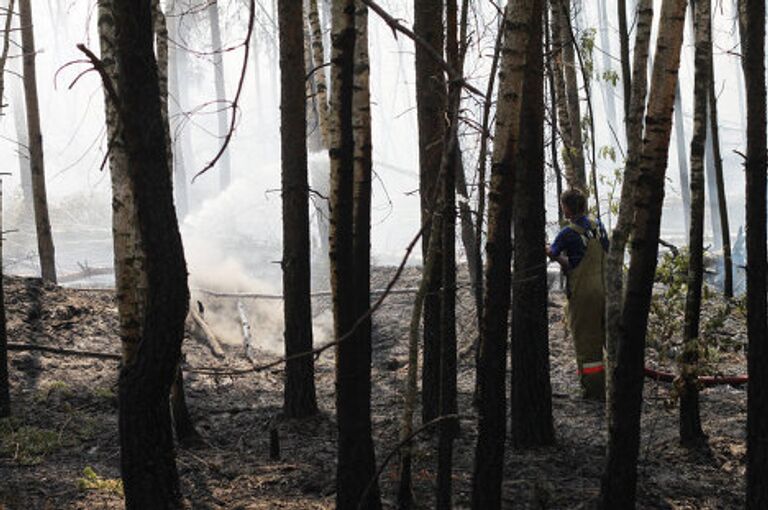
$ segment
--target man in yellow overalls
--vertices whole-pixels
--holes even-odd
[[[564,192],[560,199],[563,213],[568,223],[560,232],[553,243],[546,248],[547,255],[553,260],[558,262],[566,273],[568,282],[567,288],[568,302],[567,313],[568,325],[574,341],[579,375],[584,397],[588,399],[605,400],[605,371],[603,355],[605,336],[604,318],[605,296],[603,276],[603,266],[605,254],[608,249],[608,240],[604,229],[600,222],[588,218],[586,214],[587,197],[578,189],[571,189]]]

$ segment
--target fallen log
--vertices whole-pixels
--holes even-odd
[[[712,387],[720,385],[742,385],[748,383],[748,376],[744,375],[738,376],[698,376],[698,383],[705,387]],[[650,379],[661,382],[673,383],[677,379],[677,375],[673,373],[656,370],[649,367],[645,367],[645,376]]]
[[[120,354],[114,353],[87,351],[57,348],[38,344],[8,343],[7,347],[9,351],[31,351],[44,352],[54,354],[81,357],[86,357],[98,359],[121,361],[122,357]]]
[[[87,265],[77,264],[81,267],[81,271],[59,277],[58,282],[60,284],[76,282],[96,276],[114,274],[114,269],[110,267],[90,267]]]
[[[193,305],[188,308],[190,308],[189,315],[191,318],[193,323],[203,335],[213,355],[218,358],[224,358],[225,354],[218,339],[213,331],[198,311],[197,307]]]

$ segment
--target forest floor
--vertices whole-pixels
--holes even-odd
[[[235,378],[197,374],[191,368],[211,367],[248,368],[242,344],[225,344],[226,360],[216,359],[205,344],[189,338],[184,344],[187,398],[195,422],[207,446],[178,450],[178,464],[184,496],[190,509],[329,509],[334,507],[335,446],[333,350],[323,352],[316,364],[320,415],[303,421],[281,419],[282,384],[280,367]],[[0,421],[0,509],[122,509],[120,493],[116,403],[117,362],[34,352],[13,352],[9,354],[14,418]],[[645,387],[639,472],[638,508],[705,509],[741,507],[744,474],[746,398],[745,388],[717,387],[702,392],[702,420],[710,441],[708,450],[689,452],[677,445],[677,408],[671,403],[670,386],[648,381]],[[606,441],[603,405],[580,399],[573,350],[563,331],[564,296],[558,291],[552,291],[550,310],[551,373],[557,445],[530,451],[507,451],[505,455],[504,508],[588,508],[598,492]],[[6,287],[9,341],[88,351],[118,352],[117,315],[113,292],[74,290],[42,285],[38,279],[7,278]],[[407,350],[407,328],[410,317],[412,294],[391,295],[374,317],[373,392],[372,415],[379,463],[398,439]],[[475,414],[472,408],[474,373],[471,345],[476,335],[474,307],[465,283],[459,294],[458,327],[460,342],[459,406],[461,415]],[[463,420],[461,436],[455,444],[454,489],[455,508],[469,508],[476,422]],[[436,438],[426,436],[415,441],[415,489],[420,508],[432,507],[435,478]],[[392,509],[396,491],[395,466],[384,469],[380,484],[385,507]],[[725,373],[742,373],[745,365],[742,353],[720,355],[718,369]],[[269,460],[270,429],[278,430],[282,461]],[[373,272],[373,288],[383,288],[394,270],[381,267]],[[419,269],[407,269],[397,287],[416,287]],[[256,351],[256,363],[276,360],[275,351]],[[743,344],[743,325],[735,320],[730,335]],[[316,315],[330,307],[329,299],[315,299]],[[259,320],[250,320],[255,335],[260,329]]]

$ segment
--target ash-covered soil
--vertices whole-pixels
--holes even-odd
[[[188,404],[207,446],[178,450],[178,465],[187,505],[196,509],[322,509],[334,507],[335,444],[333,350],[321,354],[315,366],[321,415],[300,422],[281,419],[282,382],[279,368],[237,377],[197,374],[194,369],[206,367],[248,368],[241,343],[225,343],[226,360],[215,358],[206,344],[189,337],[184,344]],[[119,486],[112,481],[119,477],[116,407],[117,362],[36,352],[13,352],[9,354],[14,418],[0,422],[0,509],[122,509]],[[710,448],[706,451],[688,452],[677,445],[677,409],[670,401],[670,385],[646,382],[639,473],[638,508],[706,509],[742,507],[745,446],[746,394],[744,388],[718,387],[702,392],[702,417]],[[557,445],[532,451],[507,451],[504,487],[505,508],[587,508],[598,493],[606,440],[603,405],[580,400],[572,348],[563,331],[563,295],[553,290],[550,311],[551,372]],[[7,278],[6,289],[9,341],[88,351],[118,353],[117,314],[113,292],[75,290],[44,286],[36,279]],[[412,294],[391,295],[374,317],[373,425],[379,463],[397,442],[406,367],[407,333]],[[473,415],[475,316],[473,302],[464,279],[457,308],[460,353],[459,402],[461,415]],[[469,506],[476,423],[465,420],[455,448],[454,484],[456,509]],[[424,509],[432,506],[435,478],[436,440],[428,436],[416,440],[414,469],[418,503]],[[396,489],[396,471],[392,465],[383,470],[381,486],[385,507],[393,508]],[[718,367],[727,374],[744,372],[743,354],[724,355]],[[282,461],[269,460],[270,429],[278,429]],[[372,288],[383,288],[394,270],[382,267],[374,272]],[[419,275],[418,269],[407,269],[397,287],[416,287]],[[256,350],[256,363],[277,359],[273,350]],[[317,317],[331,305],[328,298],[314,300]],[[743,327],[738,320],[732,335],[743,342]],[[251,317],[254,336],[258,338],[259,320]],[[208,307],[227,309],[222,303],[216,304],[211,297]],[[238,316],[232,315],[232,328],[239,327]]]

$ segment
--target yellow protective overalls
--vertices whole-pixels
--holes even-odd
[[[590,399],[605,400],[605,371],[603,353],[605,338],[604,313],[605,303],[605,293],[603,275],[604,251],[599,238],[599,227],[589,219],[590,228],[588,230],[570,222],[568,226],[580,236],[585,248],[585,255],[576,268],[568,272],[568,306],[567,311],[568,325],[573,338],[579,375],[584,397]]]

